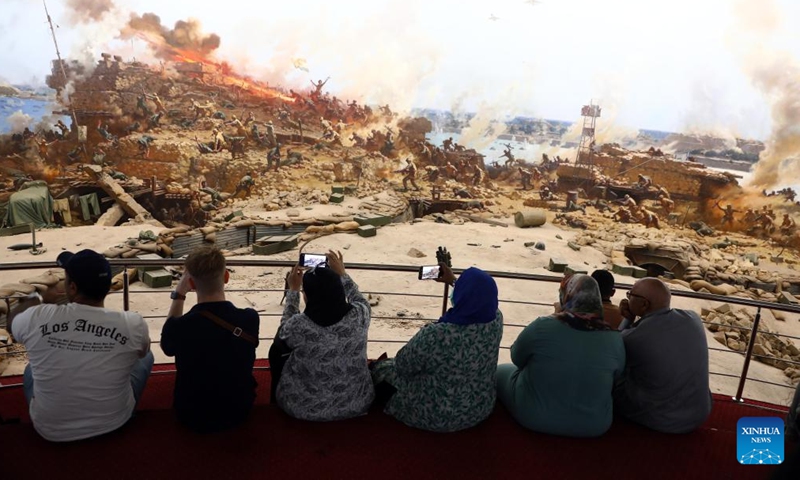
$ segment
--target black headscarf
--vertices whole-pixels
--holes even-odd
[[[325,327],[336,324],[353,308],[347,301],[341,278],[338,274],[326,267],[316,267],[306,272],[303,277],[303,288],[306,295],[306,307],[304,313],[315,323],[320,326]]]

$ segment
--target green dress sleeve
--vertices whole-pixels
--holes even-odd
[[[514,343],[511,348],[511,359],[513,364],[519,368],[524,368],[529,362],[534,355],[534,342],[538,332],[541,328],[543,319],[549,317],[539,317],[524,328]]]

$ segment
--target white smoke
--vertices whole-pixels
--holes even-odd
[[[773,0],[746,1],[741,0],[735,4],[734,12],[736,20],[728,36],[728,43],[740,59],[743,71],[749,76],[753,84],[764,96],[771,108],[772,130],[764,151],[754,169],[751,184],[759,188],[771,188],[800,178],[800,60],[789,52],[780,50],[771,45],[777,32],[781,30],[783,17],[777,3]]]
[[[18,110],[6,117],[6,121],[10,126],[12,133],[18,133],[22,132],[26,128],[30,128],[34,121],[34,118],[27,114],[22,112],[21,110]]]

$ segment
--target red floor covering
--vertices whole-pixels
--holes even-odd
[[[711,418],[700,430],[688,435],[673,436],[656,433],[618,418],[608,433],[599,439],[572,439],[533,433],[518,426],[500,405],[486,422],[472,429],[454,434],[434,434],[410,429],[380,412],[336,423],[313,423],[294,420],[268,404],[269,372],[261,369],[256,375],[259,382],[258,403],[249,421],[237,430],[211,435],[198,435],[180,428],[169,409],[175,377],[171,373],[151,375],[136,417],[121,430],[100,438],[68,444],[52,444],[41,439],[30,425],[21,388],[0,388],[0,451],[0,479],[134,479],[277,478],[320,479],[332,478],[363,479],[407,478],[420,479],[568,478],[591,479],[767,479],[773,471],[773,466],[741,466],[736,461],[736,422],[742,416],[784,416],[767,410],[736,404],[726,397],[717,396]],[[2,379],[2,384],[20,383],[21,377]],[[172,366],[159,366],[155,370],[166,370]]]

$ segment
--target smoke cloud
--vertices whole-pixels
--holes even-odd
[[[769,44],[782,22],[778,6],[773,0],[764,0],[757,2],[739,1],[735,7],[736,22],[728,40],[741,61],[743,70],[750,78],[754,86],[759,89],[770,104],[772,125],[772,130],[761,159],[754,167],[751,185],[758,188],[770,188],[784,184],[786,179],[796,180],[800,175],[800,61],[787,52],[773,50]]]
[[[68,19],[72,24],[95,22],[102,21],[107,14],[112,11],[115,7],[113,0],[67,0],[66,5],[68,13]]]
[[[208,56],[220,47],[221,39],[217,34],[205,34],[202,30],[201,24],[197,19],[180,20],[175,23],[174,28],[170,29],[163,25],[159,16],[153,13],[146,13],[140,16],[135,13],[131,13],[129,22],[121,33],[121,39],[128,39],[141,34],[150,41],[155,43],[154,47],[157,57],[165,59],[172,59],[172,53],[168,47],[172,47],[182,50],[194,52],[204,56]]]
[[[22,112],[21,110],[17,110],[5,119],[10,126],[12,133],[19,133],[23,131],[26,127],[30,127],[34,121],[33,117],[27,114]]]

